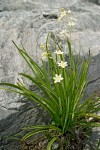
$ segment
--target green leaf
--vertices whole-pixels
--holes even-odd
[[[0,83],[1,86],[7,86],[18,89],[19,90],[20,90],[22,89],[18,86],[14,84],[8,83]]]
[[[57,130],[60,132],[61,132],[63,131],[59,128],[55,126],[51,125],[37,125],[33,126],[28,126],[21,129],[26,130],[39,129],[44,129]]]
[[[53,137],[51,141],[49,142],[47,146],[47,150],[51,150],[51,148],[52,144],[56,141],[57,137]]]
[[[24,137],[20,140],[23,141],[36,134],[47,131],[46,129],[42,130],[44,129],[37,129],[39,130],[35,130],[33,131],[28,133],[24,136],[22,136]]]

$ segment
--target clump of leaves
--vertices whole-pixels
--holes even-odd
[[[51,136],[47,146],[47,150],[49,150],[52,148],[52,144],[56,141],[61,137],[64,137],[70,134],[74,139],[75,137],[76,136],[72,134],[79,131],[75,129],[82,129],[82,131],[87,130],[95,126],[100,126],[100,123],[91,121],[91,117],[100,118],[100,116],[96,115],[97,112],[100,111],[100,98],[97,97],[95,100],[91,100],[93,99],[93,95],[83,101],[83,99],[88,83],[87,78],[87,74],[89,66],[90,60],[90,51],[87,59],[83,57],[82,59],[80,55],[76,58],[73,53],[71,39],[67,37],[67,43],[68,49],[67,49],[69,57],[69,64],[66,60],[66,55],[64,54],[62,46],[58,44],[56,37],[55,35],[54,38],[54,44],[55,50],[54,54],[52,54],[48,46],[48,42],[50,37],[49,34],[46,41],[44,56],[43,54],[42,65],[43,66],[39,66],[28,54],[24,48],[20,48],[13,42],[19,52],[24,59],[31,70],[33,74],[33,75],[23,73],[19,73],[19,75],[26,79],[31,81],[33,85],[34,85],[38,88],[40,92],[31,91],[20,79],[16,84],[6,83],[0,83],[0,86],[4,86],[8,87],[3,89],[20,94],[37,103],[42,107],[45,109],[52,119],[52,123],[51,121],[49,125],[42,125],[30,126],[23,128],[29,132],[21,139],[22,141],[32,136],[39,133],[44,133],[49,132]],[[67,141],[66,150],[71,140],[70,138],[67,138]],[[47,62],[45,64],[45,57]],[[73,24],[72,25],[70,24],[71,28]],[[56,133],[57,134],[52,134],[52,133]]]

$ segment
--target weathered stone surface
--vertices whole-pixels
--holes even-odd
[[[21,149],[21,145],[19,144],[21,144],[20,139],[22,136],[24,132],[21,129],[26,126],[36,124],[40,124],[41,122],[43,123],[47,123],[49,122],[49,118],[48,116],[37,104],[29,102],[29,101],[27,102],[24,98],[23,100],[25,104],[25,105],[22,106],[18,108],[16,112],[9,115],[6,119],[2,119],[0,122],[0,150],[19,150]],[[19,135],[14,135],[16,134],[16,130]]]
[[[90,48],[92,57],[91,64],[89,71],[90,76],[92,81],[100,77],[100,18],[100,1],[94,0],[66,0],[16,0],[18,1],[10,0],[0,0],[0,82],[10,82],[15,83],[18,76],[18,72],[24,71],[29,72],[29,68],[26,68],[25,64],[12,43],[13,39],[19,46],[22,41],[29,54],[31,54],[36,61],[39,62],[40,54],[39,44],[42,42],[45,42],[47,31],[51,31],[59,33],[62,27],[57,21],[57,17],[59,14],[59,9],[63,7],[68,10],[71,9],[77,19],[77,24],[73,32],[73,38],[75,41],[73,48],[76,52],[81,51],[82,54],[86,55],[88,51],[88,48]],[[39,110],[34,108],[34,106],[31,107],[28,102],[28,106],[25,101],[19,101],[20,97],[17,95],[6,92],[0,91],[0,131],[1,145],[0,150],[7,150],[8,145],[10,146],[12,142],[8,142],[3,139],[4,135],[11,135],[19,131],[21,127],[28,124],[37,123],[41,121]],[[100,79],[90,84],[87,90],[88,95],[97,90],[100,89]],[[15,148],[11,147],[10,150],[15,150]],[[17,150],[21,148],[16,147]],[[64,23],[64,29],[66,26]],[[18,123],[18,126],[15,124]]]

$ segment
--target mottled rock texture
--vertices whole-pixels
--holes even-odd
[[[10,82],[15,83],[18,76],[18,72],[24,71],[29,72],[28,68],[26,68],[25,64],[12,43],[13,39],[19,46],[22,41],[29,54],[31,54],[34,59],[39,63],[40,53],[39,45],[41,42],[45,42],[47,31],[51,31],[59,33],[62,27],[58,24],[57,19],[59,13],[59,9],[63,7],[67,10],[71,9],[77,19],[77,24],[73,32],[73,37],[76,42],[73,46],[76,52],[81,51],[82,55],[86,55],[90,47],[92,58],[91,63],[89,71],[90,80],[94,80],[100,77],[100,5],[100,0],[40,0],[0,0],[0,82]],[[39,108],[27,102],[17,95],[7,92],[0,91],[0,150],[20,150],[20,147],[16,141],[8,140],[7,137],[5,141],[5,136],[13,135],[17,132],[24,126],[30,124],[34,124],[42,122],[49,122],[43,118],[43,111]],[[87,90],[87,94],[89,95],[95,91],[100,89],[100,80],[98,79],[90,84]],[[99,128],[96,134],[100,133]],[[64,29],[66,26],[64,23]]]

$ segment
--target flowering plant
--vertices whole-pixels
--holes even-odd
[[[17,49],[26,62],[33,74],[33,75],[23,73],[19,73],[19,75],[31,81],[35,86],[39,88],[40,92],[39,93],[31,91],[28,87],[19,80],[16,84],[6,83],[0,83],[0,85],[10,87],[5,89],[20,94],[30,99],[31,100],[36,102],[42,107],[46,110],[52,119],[52,121],[47,125],[42,125],[30,126],[23,129],[30,131],[30,132],[25,135],[21,140],[25,140],[31,136],[38,133],[42,132],[46,133],[47,131],[51,133],[51,138],[47,146],[47,150],[51,149],[53,143],[60,137],[69,134],[69,132],[72,136],[75,129],[81,128],[86,130],[87,129],[94,126],[99,126],[100,124],[96,122],[93,122],[89,120],[91,117],[100,118],[100,116],[96,115],[96,112],[100,111],[100,106],[99,108],[100,103],[99,98],[92,100],[93,96],[92,96],[87,99],[83,101],[83,97],[87,86],[88,84],[87,77],[87,73],[89,65],[90,59],[90,52],[87,59],[83,58],[81,58],[79,54],[78,57],[74,56],[73,53],[71,45],[71,40],[72,39],[68,38],[67,39],[69,62],[66,61],[66,55],[64,54],[62,46],[58,44],[56,37],[55,35],[53,39],[55,47],[54,54],[51,53],[50,48],[48,45],[49,38],[52,36],[50,35],[47,36],[46,44],[41,46],[42,49],[45,49],[45,52],[43,52],[42,58],[42,66],[39,66],[28,54],[24,48],[24,47],[21,49],[13,42],[17,48]],[[60,17],[58,18],[59,22],[62,18],[71,13],[70,11],[67,12],[64,10]],[[71,29],[74,24],[72,20],[73,24],[69,23],[71,26]],[[46,62],[45,64],[45,60],[46,58]]]

